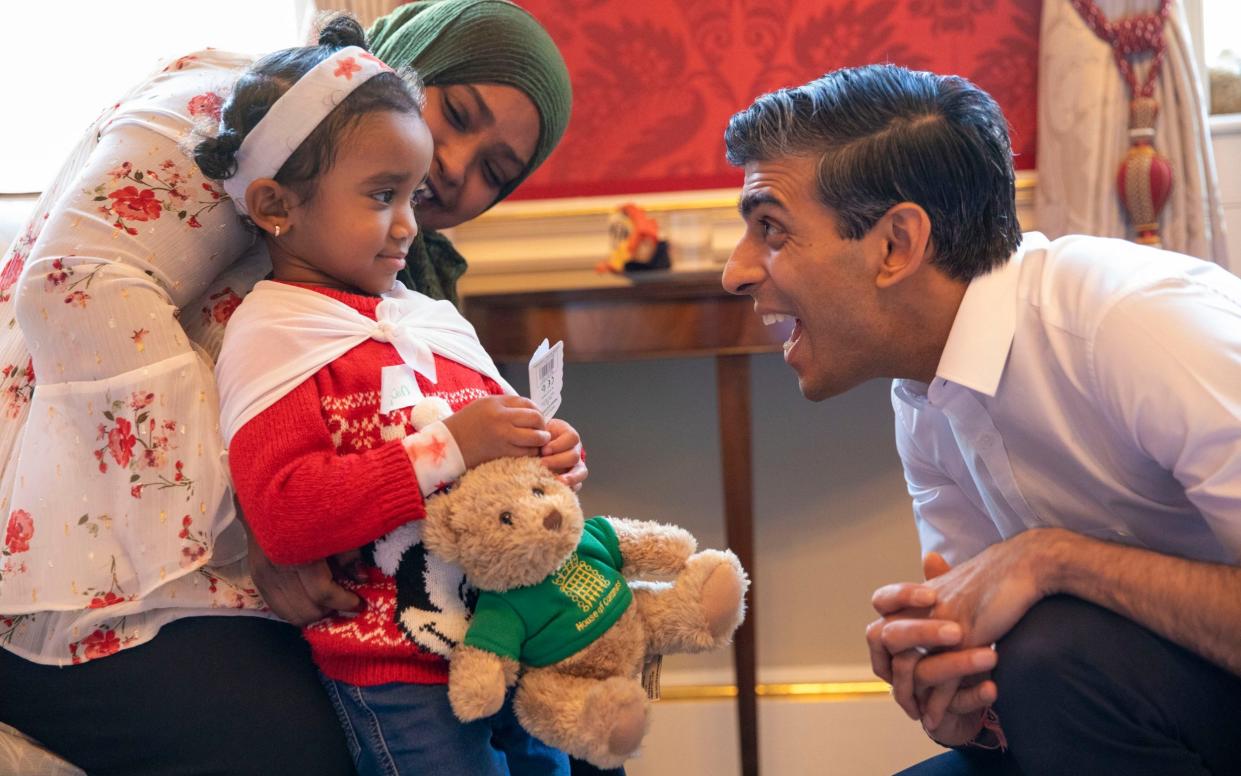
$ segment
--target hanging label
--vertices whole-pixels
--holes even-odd
[[[559,341],[550,347],[545,338],[533,355],[529,365],[529,378],[531,398],[541,411],[545,419],[552,419],[560,405],[563,385],[563,343]]]

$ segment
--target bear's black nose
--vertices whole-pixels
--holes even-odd
[[[560,530],[563,522],[563,518],[559,511],[553,509],[551,512],[544,517],[543,522],[544,527],[552,531]]]

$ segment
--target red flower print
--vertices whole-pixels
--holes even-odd
[[[178,482],[184,480],[183,466],[183,462],[178,459],[175,463],[175,467],[174,482]]]
[[[198,58],[194,55],[186,55],[175,60],[164,68],[163,72],[174,71],[178,71],[183,69]]]
[[[115,653],[120,649],[120,640],[113,631],[98,629],[81,641],[84,651],[84,655],[87,660],[91,660],[105,657]]]
[[[137,440],[134,435],[130,433],[131,427],[130,421],[124,418],[117,418],[115,427],[108,434],[108,448],[114,459],[118,465],[124,467],[128,465],[132,457],[132,452]]]
[[[132,163],[128,161],[125,161],[118,167],[112,170],[108,174],[113,181],[118,180],[127,176],[132,172]]]
[[[69,271],[65,270],[63,260],[57,259],[52,262],[53,271],[49,272],[45,279],[45,289],[50,292],[67,281],[70,275]]]
[[[118,218],[140,221],[154,220],[158,219],[163,209],[153,190],[147,189],[140,191],[134,186],[127,186],[112,192],[106,195],[113,200],[112,209]]]
[[[199,545],[182,548],[182,558],[179,565],[183,568],[188,568],[193,565],[200,559],[206,555],[207,550],[205,546]]]
[[[187,219],[186,223],[189,227],[194,228],[201,228],[202,226],[201,222],[198,221],[196,215],[192,215]]]
[[[338,66],[333,75],[336,77],[343,77],[347,80],[352,80],[353,74],[362,70],[362,68],[353,57],[346,57],[339,60]]]
[[[188,112],[193,116],[207,116],[216,121],[220,120],[220,113],[223,100],[219,95],[213,92],[206,92],[190,99],[187,106]]]
[[[143,462],[146,467],[154,469],[162,468],[166,462],[166,456],[163,450],[154,447],[143,450]]]
[[[124,598],[110,591],[103,595],[93,598],[87,608],[102,608],[124,602]]]
[[[19,509],[12,511],[6,532],[5,547],[9,554],[16,554],[29,550],[29,543],[33,536],[34,530],[34,525],[31,515],[25,510]]]
[[[144,486],[140,485],[134,485],[131,489],[131,497],[137,499],[141,499],[142,495],[142,490]]]
[[[228,287],[208,298],[216,301],[209,310],[203,309],[208,317],[208,322],[214,322],[220,324],[226,324],[243,299]]]
[[[65,304],[76,305],[83,308],[87,307],[87,302],[91,299],[90,295],[82,291],[74,291],[66,296],[64,300]]]
[[[130,405],[133,410],[140,410],[151,404],[155,398],[155,394],[151,392],[134,391],[131,396]],[[123,423],[128,421],[119,421]]]
[[[6,301],[9,297],[8,291],[17,281],[23,269],[25,256],[20,251],[15,251],[10,259],[4,266],[2,271],[0,271],[0,301]]]

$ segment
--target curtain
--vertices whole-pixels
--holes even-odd
[[[1117,172],[1128,148],[1129,91],[1115,63],[1111,47],[1091,31],[1068,0],[1045,0],[1040,37],[1036,215],[1038,228],[1051,238],[1072,233],[1134,238],[1116,189]],[[1154,145],[1172,164],[1173,188],[1160,217],[1162,247],[1228,266],[1223,216],[1200,76],[1195,63],[1185,12],[1178,1],[1173,3],[1164,31],[1167,50],[1154,92],[1160,107]],[[1157,10],[1158,0],[1095,0],[1108,21]],[[1140,84],[1150,57],[1137,59],[1134,69]]]
[[[314,0],[314,4],[318,12],[343,11],[348,12],[358,19],[363,28],[368,28],[379,17],[393,10],[404,2],[404,0]]]

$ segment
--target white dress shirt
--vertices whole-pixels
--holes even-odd
[[[939,551],[952,565],[972,557],[989,545],[1033,527],[1060,526],[1090,536],[1193,559],[1234,564],[1241,562],[1241,280],[1217,265],[1119,240],[1072,236],[1053,241],[1031,232],[1008,263],[968,285],[932,384],[897,379],[893,385],[896,436],[924,552]]]

